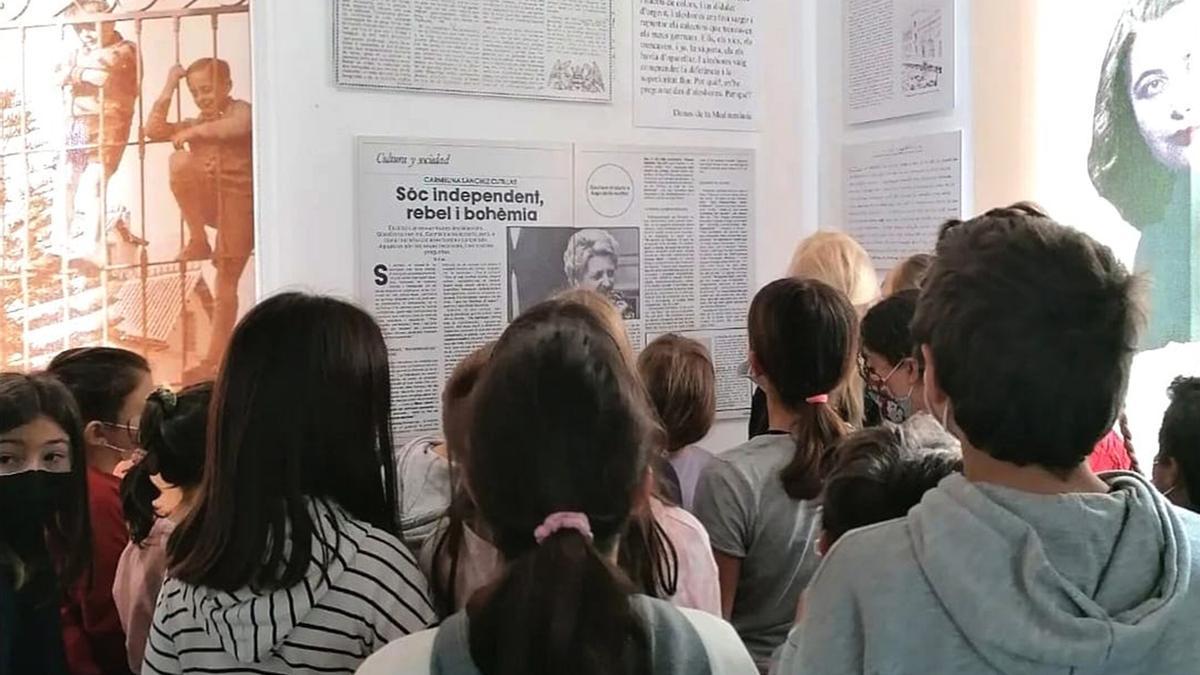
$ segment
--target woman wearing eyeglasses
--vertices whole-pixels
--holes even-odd
[[[49,366],[48,373],[67,386],[78,404],[83,422],[83,437],[86,458],[90,521],[93,535],[91,584],[86,578],[68,591],[68,598],[62,614],[64,638],[71,673],[129,674],[125,645],[126,640],[112,596],[112,587],[119,559],[129,540],[121,505],[120,480],[114,473],[121,462],[138,454],[138,424],[147,398],[153,389],[149,363],[139,355],[122,349],[95,347],[68,350],[58,355]]]
[[[914,355],[914,348],[909,328],[915,313],[919,290],[906,290],[888,297],[870,309],[864,317],[861,326],[862,335],[859,371],[868,388],[869,393],[880,402],[880,408],[886,420],[898,424],[904,422],[916,414],[930,412],[923,390],[922,371]]]

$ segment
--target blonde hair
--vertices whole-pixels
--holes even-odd
[[[873,264],[866,250],[854,239],[845,233],[833,231],[822,231],[808,237],[797,245],[788,268],[788,275],[795,278],[821,281],[844,294],[855,308],[861,317],[879,295],[880,283]],[[849,377],[831,393],[831,402],[851,426],[858,428],[862,426],[865,415],[865,384],[859,377]]]
[[[920,253],[909,257],[888,273],[884,283],[884,294],[889,296],[907,290],[918,290],[923,286],[925,278],[934,261],[932,254]]]
[[[596,291],[584,288],[570,288],[557,294],[553,298],[580,305],[594,314],[601,321],[608,332],[616,342],[623,357],[630,369],[636,373],[636,359],[624,319],[619,311],[608,298]]]
[[[614,262],[619,261],[619,247],[615,237],[605,230],[597,229],[584,229],[573,234],[569,240],[563,254],[564,268],[564,273],[569,283],[573,285],[578,284],[582,281],[586,273],[588,260],[596,256],[607,256],[612,258]]]
[[[826,231],[817,233],[801,241],[795,250],[788,268],[788,276],[800,279],[810,279],[823,282],[842,292],[860,312],[879,296],[879,279],[867,251],[854,239],[843,232]]]

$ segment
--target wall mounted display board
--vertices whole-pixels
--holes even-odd
[[[949,218],[962,218],[962,135],[960,131],[942,133],[846,146],[844,152],[844,222],[846,231],[862,243],[879,269],[890,269],[910,255],[934,250],[940,225]]]
[[[955,106],[955,0],[847,0],[845,6],[845,120],[852,124],[951,109]]]
[[[637,126],[750,131],[757,130],[761,68],[757,16],[758,0],[637,0],[633,15],[634,121]]]
[[[420,91],[582,101],[607,102],[612,101],[613,71],[613,0],[389,0],[336,0],[334,23],[335,79],[338,85],[373,89]]]
[[[679,332],[699,339],[710,348],[718,373],[718,412],[723,416],[745,415],[749,406],[749,383],[737,375],[737,367],[746,357],[745,317],[752,288],[751,258],[754,224],[754,151],[643,147],[591,147],[552,143],[511,143],[362,137],[357,140],[357,207],[359,295],[383,326],[393,363],[395,427],[402,437],[439,429],[441,385],[460,358],[498,335],[513,317],[536,303],[570,287],[592,288],[608,298],[623,316],[635,349],[662,332]]]

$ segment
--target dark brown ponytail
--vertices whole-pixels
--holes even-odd
[[[829,403],[828,396],[845,382],[850,372],[858,325],[857,314],[847,298],[831,287],[819,281],[784,278],[767,285],[754,298],[748,319],[750,347],[757,366],[778,403],[797,413],[796,425],[791,431],[796,441],[796,453],[780,475],[788,495],[794,499],[816,499],[828,469],[824,458],[827,448],[847,433],[847,424]]]
[[[597,549],[576,531],[561,531],[510,564],[509,570],[499,584],[467,607],[471,619],[470,642],[472,657],[482,672],[488,675],[514,675],[564,673],[595,674],[607,673],[650,674],[648,633],[631,610],[628,598],[634,589],[624,575],[601,556]]]
[[[500,581],[476,594],[468,605],[471,658],[484,675],[602,675],[637,675],[650,673],[649,635],[628,602],[636,587],[613,563],[615,549],[645,498],[649,456],[656,443],[655,424],[644,395],[614,340],[590,310],[568,301],[552,300],[532,308],[512,323],[502,336],[475,393],[475,408],[467,445],[466,478],[479,515],[508,564]],[[533,532],[551,515],[566,512],[586,515],[591,536],[572,529],[561,529],[538,542]]]
[[[1140,466],[1138,462],[1132,434],[1129,427],[1127,413],[1123,410],[1119,416],[1118,421],[1120,434],[1122,438],[1123,444],[1130,461],[1130,470],[1141,474]]]
[[[827,455],[833,445],[848,433],[848,426],[829,403],[806,404],[800,411],[793,433],[797,448],[792,460],[780,473],[786,491],[792,499],[807,500],[814,499],[820,494],[824,480],[831,468]]]

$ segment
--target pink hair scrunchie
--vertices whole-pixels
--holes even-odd
[[[807,403],[815,405],[828,403],[830,398],[828,394],[819,394],[807,398],[806,401]]]
[[[539,545],[558,531],[565,529],[574,529],[590,541],[594,539],[590,526],[590,522],[586,514],[575,512],[558,512],[548,515],[541,525],[534,530],[534,538]]]

